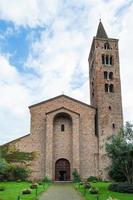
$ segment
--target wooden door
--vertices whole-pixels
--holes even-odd
[[[64,159],[60,159],[56,161],[55,166],[55,180],[58,181],[69,181],[70,179],[70,164],[68,160]]]

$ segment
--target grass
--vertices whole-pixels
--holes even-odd
[[[110,183],[100,182],[96,182],[98,183],[91,183],[91,185],[98,188],[99,190],[99,194],[90,194],[88,190],[86,190],[86,194],[85,195],[85,191],[83,186],[78,184],[79,183],[75,184],[75,188],[83,195],[84,195],[85,199],[88,200],[106,200],[110,197],[116,198],[120,200],[133,200],[133,194],[123,193],[113,192],[108,190],[108,187]],[[100,198],[97,198],[98,197]]]
[[[29,188],[31,184],[28,182],[0,182],[0,188],[1,186],[5,187],[5,190],[4,191],[0,191],[0,200],[18,200],[18,197],[20,194],[21,200],[35,200],[36,198],[36,189],[33,189],[31,194],[26,195],[22,195],[22,190],[26,188]],[[47,183],[43,183],[43,185],[39,185],[37,191],[38,196],[39,194],[48,188],[49,184]]]

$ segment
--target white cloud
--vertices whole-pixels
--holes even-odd
[[[0,2],[0,18],[6,20],[4,19],[11,21],[16,25],[21,26],[28,26],[33,27],[43,25],[49,21],[51,21],[54,15],[56,14],[58,6],[58,0],[51,0],[47,1],[43,0],[11,0],[13,1],[6,0],[2,1],[2,0]]]
[[[133,5],[131,1],[119,0],[104,1],[100,0],[78,0],[78,5],[76,0],[69,1],[53,0],[20,0],[4,1],[0,0],[0,19],[12,21],[17,26],[30,26],[28,27],[46,26],[38,41],[30,40],[32,47],[29,53],[25,69],[34,70],[35,75],[27,73],[18,72],[15,66],[11,65],[8,57],[0,56],[0,70],[1,68],[0,78],[1,82],[0,87],[2,98],[0,98],[0,104],[1,110],[0,119],[2,123],[0,132],[2,133],[3,141],[6,141],[29,132],[29,113],[27,107],[31,104],[36,103],[42,100],[64,93],[78,99],[89,103],[88,58],[90,48],[93,36],[96,34],[96,29],[98,24],[98,20],[101,16],[104,25],[109,37],[120,38],[120,50],[121,72],[122,81],[123,101],[124,112],[125,120],[129,120],[133,122],[133,107],[132,103],[133,95],[132,89],[133,81],[132,76],[133,72],[132,63],[133,23],[132,25],[133,11]],[[79,68],[85,80],[80,87],[72,87],[73,75],[76,68]],[[9,124],[8,128],[4,125],[4,115]],[[8,132],[12,133],[12,136],[7,136]],[[6,138],[4,135],[6,132]]]

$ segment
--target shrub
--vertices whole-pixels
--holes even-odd
[[[1,159],[0,162],[0,181],[4,181],[6,178],[6,171],[8,167],[8,163],[3,159]]]
[[[109,185],[108,189],[112,191],[124,193],[133,193],[133,184],[123,183],[116,183]]]
[[[90,182],[89,184],[86,180],[86,182],[84,182],[84,188],[86,189],[90,189],[91,187]]]
[[[125,182],[126,180],[126,178],[124,174],[121,170],[119,166],[115,167],[116,166],[111,166],[109,169],[109,174],[108,172],[109,176],[115,181],[118,182],[122,181],[120,182]]]
[[[28,189],[24,189],[22,192],[22,194],[25,194],[23,195],[27,194],[31,194],[32,191],[29,187]]]
[[[38,188],[38,183],[34,183],[29,187],[32,189],[34,189]]]
[[[99,188],[91,187],[89,191],[91,194],[98,194],[99,190],[97,189]]]
[[[13,171],[14,179],[19,180],[24,180],[28,178],[30,171],[24,167],[19,166],[15,166]]]
[[[98,181],[97,177],[93,176],[91,176],[87,178],[87,181],[92,182],[97,182]]]
[[[0,191],[5,191],[5,187],[4,186],[0,186]]]
[[[84,183],[83,182],[79,182],[79,185],[84,185]]]
[[[8,180],[11,181],[9,180],[15,181],[20,180],[22,181],[28,178],[30,172],[27,168],[26,170],[26,167],[18,165],[10,164],[3,160],[0,160],[0,181]]]
[[[73,176],[73,181],[74,183],[79,182],[81,182],[81,179],[79,174],[77,170],[75,169],[72,174]]]
[[[106,200],[118,200],[118,199],[111,197],[110,197]]]
[[[39,185],[42,185],[42,182],[38,182]]]

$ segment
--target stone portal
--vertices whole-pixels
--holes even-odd
[[[55,166],[55,180],[58,181],[70,181],[70,164],[68,160],[64,159],[60,159],[56,161]]]

